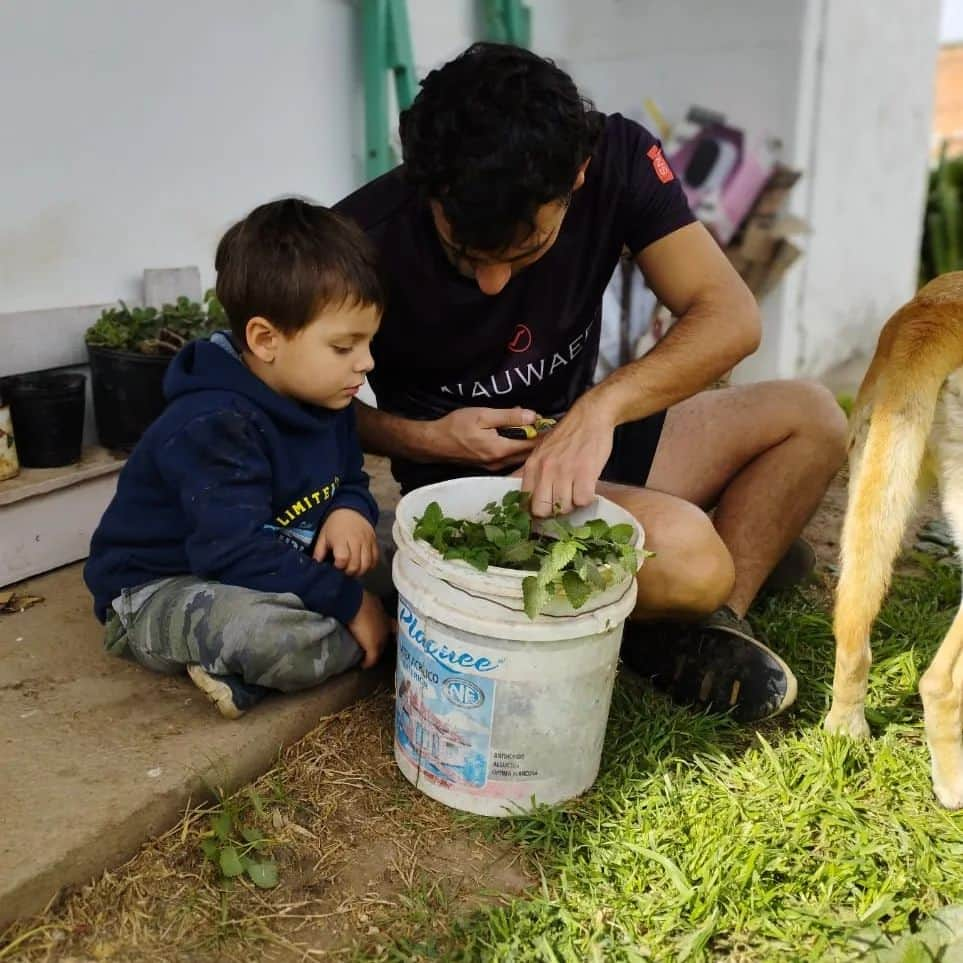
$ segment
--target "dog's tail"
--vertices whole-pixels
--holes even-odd
[[[897,312],[883,332],[877,354],[858,395],[852,421],[850,494],[841,540],[841,566],[834,616],[834,628],[838,645],[857,651],[867,646],[870,628],[888,587],[901,540],[914,508],[927,440],[932,427],[940,389],[950,373],[963,364],[963,301],[949,304],[918,299]]]

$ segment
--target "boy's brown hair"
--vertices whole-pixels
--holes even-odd
[[[374,246],[354,223],[324,207],[293,197],[262,204],[226,232],[218,245],[215,260],[217,298],[224,307],[233,334],[241,348],[246,348],[246,325],[252,317],[263,316],[289,337],[308,325],[326,306],[350,303],[383,307],[384,297]]]

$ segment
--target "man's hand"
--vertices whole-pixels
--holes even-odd
[[[364,591],[360,608],[352,621],[347,626],[365,655],[360,667],[367,669],[376,664],[384,650],[388,637],[392,630],[392,625],[379,599],[368,591]]]
[[[543,438],[520,472],[522,479],[522,490],[532,492],[530,507],[533,515],[543,517],[571,512],[574,508],[591,504],[595,497],[596,485],[612,450],[615,423],[612,416],[585,396]]]
[[[321,563],[331,551],[334,566],[349,576],[358,577],[370,571],[378,562],[379,554],[375,532],[367,518],[353,509],[335,509],[327,517],[320,530],[313,554],[315,560]]]
[[[536,440],[510,440],[497,434],[497,428],[534,424],[536,412],[524,408],[499,409],[478,407],[458,409],[431,423],[436,456],[448,461],[480,465],[493,471],[523,463],[536,444]]]

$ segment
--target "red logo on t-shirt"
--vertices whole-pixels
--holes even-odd
[[[508,349],[514,353],[523,353],[531,347],[533,341],[533,337],[529,328],[523,324],[518,324],[511,340],[508,345]]]
[[[654,145],[648,150],[647,155],[652,161],[654,170],[661,183],[665,184],[674,180],[674,175],[669,165],[664,156],[661,148],[657,145]]]

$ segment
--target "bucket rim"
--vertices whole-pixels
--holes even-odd
[[[445,560],[440,552],[427,542],[415,539],[412,527],[405,518],[406,501],[416,495],[420,498],[434,492],[453,487],[477,487],[480,482],[487,486],[493,482],[502,483],[506,491],[520,489],[521,480],[513,477],[493,476],[468,476],[435,483],[418,488],[402,497],[395,509],[395,524],[411,546],[415,546],[418,552],[425,552],[440,565],[454,566],[456,570],[473,569],[470,564],[462,560]],[[645,545],[645,530],[639,521],[621,506],[602,495],[596,494],[596,502],[575,511],[588,511],[594,506],[604,504],[625,517],[624,522],[633,526],[634,538],[630,543],[641,551]],[[520,591],[522,582],[532,571],[490,565],[486,570],[487,574],[517,583]],[[641,559],[637,571],[642,564]]]
[[[523,610],[524,580],[532,575],[532,571],[490,566],[483,572],[462,560],[447,560],[428,542],[413,538],[413,521],[415,514],[432,500],[444,503],[444,489],[469,489],[470,500],[476,507],[464,511],[469,518],[498,493],[513,490],[520,486],[520,478],[482,476],[455,479],[420,488],[407,494],[396,507],[393,534],[400,555],[405,555],[429,575],[468,595],[487,599],[495,604],[516,610]],[[635,584],[635,576],[627,575],[603,590],[592,594],[578,610],[571,609],[567,599],[550,600],[545,615],[556,616],[581,615],[604,609],[621,598],[626,590]],[[628,511],[602,495],[595,502],[576,511],[586,518],[604,515],[632,525],[635,533],[632,544],[641,549],[645,543],[644,529]],[[640,556],[636,572],[644,560]]]

